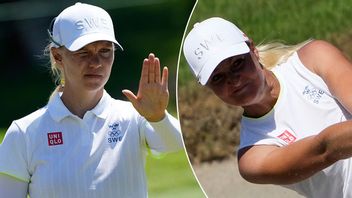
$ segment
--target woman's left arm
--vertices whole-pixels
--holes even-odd
[[[178,120],[168,113],[166,112],[165,118],[160,121],[156,122],[149,122],[143,125],[144,127],[140,130],[143,130],[144,137],[149,148],[155,151],[163,153],[174,152],[179,150],[183,148],[183,143],[181,133],[180,125]]]
[[[305,66],[313,72],[320,76],[326,83],[330,91],[343,106],[352,114],[352,88],[351,90],[352,82],[352,63],[345,57],[341,51],[331,44],[327,42],[319,40],[311,42],[303,47],[298,51],[298,55]]]
[[[183,146],[181,131],[178,120],[169,114],[168,114],[166,110],[169,101],[168,82],[168,70],[166,66],[163,69],[161,74],[160,69],[160,60],[153,54],[149,54],[148,58],[144,59],[138,91],[137,95],[134,95],[130,90],[123,90],[123,94],[127,97],[139,114],[145,118],[150,123],[145,125],[144,132],[143,132],[148,146],[154,150],[161,152],[168,152],[180,150]]]

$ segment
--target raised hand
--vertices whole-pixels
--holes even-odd
[[[133,94],[130,90],[123,90],[122,92],[128,99],[132,103],[134,107],[139,113],[141,115],[147,119],[148,121],[155,122],[159,121],[163,119],[165,115],[165,110],[167,107],[169,99],[168,84],[168,68],[164,66],[161,77],[160,72],[160,61],[155,55],[151,53],[143,62],[143,66],[141,74],[137,96]]]

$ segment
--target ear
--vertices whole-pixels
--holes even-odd
[[[249,45],[250,49],[255,55],[258,60],[259,60],[259,53],[257,48],[256,48],[254,43],[252,39],[249,39]]]
[[[253,51],[257,59],[259,60],[259,53],[257,48],[254,48]]]
[[[55,61],[58,65],[62,65],[62,56],[60,50],[57,48],[53,48],[55,47],[51,48],[51,52],[53,56]]]

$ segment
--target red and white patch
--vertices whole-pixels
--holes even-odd
[[[48,140],[48,145],[51,146],[59,145],[63,144],[63,139],[62,132],[51,132],[47,134]]]
[[[296,139],[296,138],[293,134],[286,130],[283,132],[283,133],[278,136],[277,137],[281,139],[287,143],[289,144],[295,141]]]

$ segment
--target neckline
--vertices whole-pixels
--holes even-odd
[[[256,121],[260,120],[264,120],[269,117],[273,114],[275,109],[277,109],[280,105],[281,107],[281,103],[284,93],[285,87],[284,83],[281,78],[281,76],[275,71],[277,70],[270,70],[272,73],[274,78],[276,78],[280,87],[279,94],[279,95],[274,105],[271,110],[262,116],[257,118],[250,117],[243,115],[242,114],[242,119],[249,120],[256,120]]]

